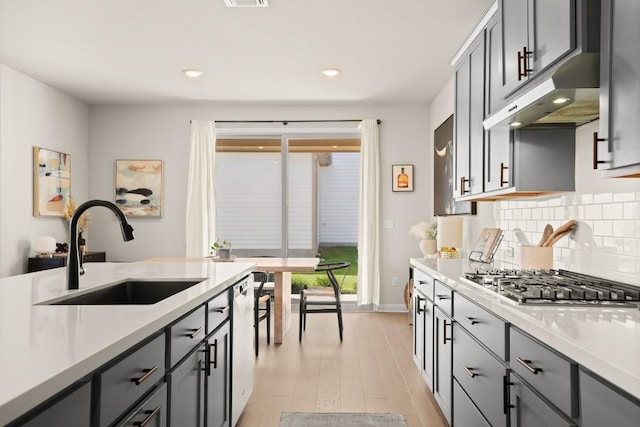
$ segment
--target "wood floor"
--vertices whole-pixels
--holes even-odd
[[[255,366],[254,391],[238,424],[241,427],[278,427],[281,412],[384,412],[405,414],[409,427],[447,427],[446,422],[426,385],[420,376],[412,358],[412,330],[405,313],[344,313],[344,343],[339,342],[336,314],[316,314],[308,316],[302,344],[298,342],[297,315],[283,345],[267,345],[264,334],[266,322],[260,322],[260,353]]]

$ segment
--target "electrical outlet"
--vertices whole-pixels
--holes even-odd
[[[384,228],[389,229],[393,229],[394,227],[394,221],[391,219],[388,219],[384,220]]]
[[[508,246],[504,248],[503,251],[506,257],[510,257],[513,258],[514,256],[514,248],[510,246]]]
[[[399,278],[397,276],[393,276],[392,279],[392,286],[399,286]]]

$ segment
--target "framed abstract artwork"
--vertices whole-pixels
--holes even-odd
[[[409,164],[404,164],[400,165],[392,165],[392,192],[402,192],[413,191],[414,189],[413,165]]]
[[[37,217],[49,216],[58,217],[63,217],[65,208],[70,196],[71,181],[70,154],[55,151],[39,147],[33,147],[33,215]]]
[[[125,215],[137,217],[162,217],[163,195],[163,160],[116,160],[116,180],[115,203],[118,205]]]
[[[454,198],[455,154],[455,144],[453,135],[454,117],[452,114],[448,119],[443,122],[434,132],[434,215],[441,216],[463,214],[476,214],[476,202],[456,202]]]

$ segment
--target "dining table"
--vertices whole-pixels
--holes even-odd
[[[170,261],[187,262],[235,262],[252,263],[256,265],[256,270],[273,273],[274,281],[274,341],[277,345],[282,343],[291,325],[292,314],[291,309],[291,274],[295,273],[314,272],[319,263],[320,259],[311,257],[304,258],[290,257],[234,257],[227,260],[222,260],[215,257],[195,258],[166,258],[159,257],[144,260],[150,262],[166,262]]]

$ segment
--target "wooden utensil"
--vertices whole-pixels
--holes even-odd
[[[571,232],[576,224],[576,220],[570,220],[561,226],[552,233],[542,246],[545,247],[551,246],[567,234]]]
[[[546,224],[546,225],[543,231],[543,234],[537,246],[542,247],[545,242],[546,242],[553,232],[553,228],[550,224]]]

